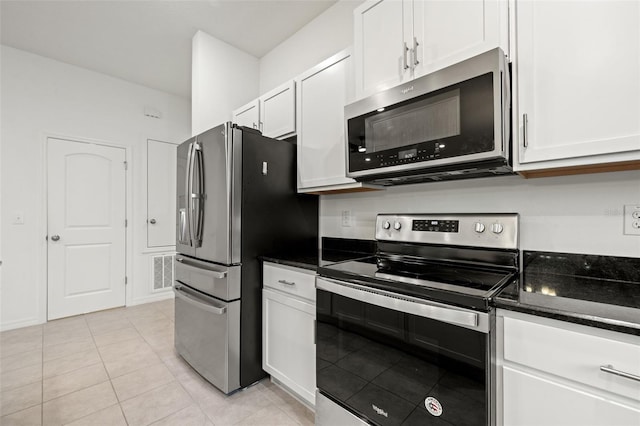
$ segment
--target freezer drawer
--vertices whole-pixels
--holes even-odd
[[[177,254],[175,268],[175,279],[188,286],[196,289],[206,294],[226,301],[240,299],[241,277],[241,266],[224,266],[201,261]]]
[[[240,301],[228,302],[223,302],[195,291],[176,280],[174,288],[176,297],[175,302],[175,344],[177,352],[202,376],[226,394],[240,388]]]

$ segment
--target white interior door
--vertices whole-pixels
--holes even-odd
[[[126,189],[125,150],[121,148],[49,138],[48,147],[48,320],[125,305],[125,249]]]
[[[159,247],[171,247],[176,245],[176,180],[177,154],[176,145],[169,143],[153,140],[147,140],[147,244],[148,248]]]

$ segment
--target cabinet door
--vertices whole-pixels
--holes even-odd
[[[633,155],[632,159],[640,159],[640,2],[599,0],[595,1],[522,1],[516,3],[517,41],[518,112],[515,118],[518,126],[514,127],[514,134],[519,138],[519,164],[573,158],[583,158],[575,165],[607,162],[606,158],[597,159],[584,157],[623,152]]]
[[[147,247],[165,247],[176,246],[176,201],[175,197],[176,191],[176,176],[177,150],[176,145],[169,143],[153,140],[147,140]]]
[[[267,289],[263,289],[263,369],[285,385],[313,406],[315,402],[316,373],[315,360],[315,306],[292,297]]]
[[[344,112],[344,106],[350,100],[351,82],[351,53],[347,50],[333,56],[296,78],[297,98],[297,144],[299,189],[305,188],[352,183],[356,181],[346,177],[346,154]]]
[[[260,117],[259,100],[260,99],[256,99],[232,112],[232,121],[236,124],[256,129],[260,128],[259,127]]]
[[[505,366],[503,372],[504,399],[503,404],[504,424],[512,426],[528,425],[599,426],[606,426],[615,425],[619,426],[640,424],[640,410],[607,399],[590,393],[559,384],[550,380],[519,371]]]
[[[356,74],[356,97],[360,98],[395,85],[410,78],[409,67],[408,63],[410,54],[408,50],[413,31],[410,14],[412,9],[412,0],[368,0],[354,11],[354,41],[356,56],[355,70]],[[408,13],[408,19],[404,18]]]
[[[265,94],[260,97],[260,128],[265,136],[275,138],[292,136],[295,132],[295,82],[291,81]]]
[[[411,66],[415,67],[414,78],[466,59],[501,45],[501,36],[507,37],[508,27],[506,16],[507,1],[494,0],[414,0],[413,5],[413,19],[414,35],[410,42],[410,48],[416,50],[415,56],[411,55]],[[505,9],[503,14],[500,13],[500,6]],[[502,46],[503,50],[507,51],[506,46]]]

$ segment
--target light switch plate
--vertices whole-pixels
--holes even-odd
[[[624,205],[624,235],[640,235],[640,205]]]
[[[24,212],[20,211],[15,211],[13,217],[13,224],[19,225],[23,225],[24,223]]]

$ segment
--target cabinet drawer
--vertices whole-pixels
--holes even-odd
[[[602,426],[631,426],[640,424],[640,410],[636,407],[625,405],[594,394],[589,393],[514,369],[504,367],[504,386],[514,391],[504,393],[504,425],[523,425]]]
[[[315,292],[315,273],[307,270],[280,265],[276,265],[268,263],[264,263],[263,274],[263,286],[266,288],[271,288],[279,290],[292,295],[297,296],[313,301],[316,299]]]
[[[599,333],[590,334],[588,327],[565,327],[574,325],[555,321],[559,327],[511,318],[504,318],[504,359],[546,372],[567,379],[640,401],[640,382],[603,371],[599,367],[606,366],[640,377],[640,338],[634,343],[635,337],[613,333],[606,337]]]

